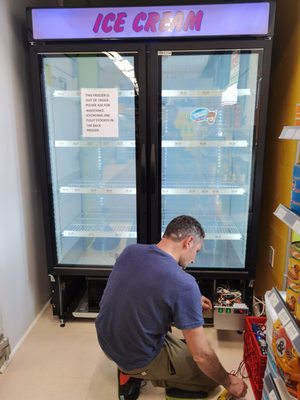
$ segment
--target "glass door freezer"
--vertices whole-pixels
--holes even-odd
[[[192,215],[201,222],[206,233],[203,249],[197,256],[195,263],[189,267],[188,271],[196,275],[205,277],[228,274],[255,276],[255,251],[262,180],[262,167],[266,105],[266,90],[268,83],[265,70],[269,68],[268,62],[270,49],[262,42],[244,43],[236,41],[230,45],[220,42],[206,44],[184,43],[154,44],[151,49],[152,62],[151,67],[155,72],[157,85],[152,90],[152,94],[156,101],[156,107],[152,107],[151,113],[156,113],[158,124],[152,126],[152,130],[157,130],[156,138],[153,138],[151,152],[151,173],[158,177],[151,188],[152,213],[160,204],[158,221],[152,218],[153,242],[161,235],[172,218],[182,214]]]
[[[138,231],[138,212],[144,213],[145,209],[141,205],[137,210],[137,168],[140,174],[145,174],[144,155],[143,133],[138,132],[142,125],[138,123],[139,113],[139,86],[136,74],[138,52],[118,51],[83,52],[85,53],[40,54],[40,63],[47,135],[48,161],[51,186],[51,201],[54,223],[54,237],[58,266],[104,267],[113,265],[117,256],[129,244],[143,239]],[[140,188],[139,196],[143,196]],[[138,150],[141,157],[137,158]]]
[[[61,317],[84,316],[82,310],[96,310],[108,277],[120,252],[131,243],[158,243],[170,219],[181,214],[191,214],[203,224],[206,234],[203,251],[186,271],[211,287],[224,278],[234,280],[242,287],[249,287],[255,273],[263,167],[263,161],[275,2],[271,0],[236,3],[206,3],[151,6],[145,5],[112,7],[107,1],[103,7],[28,9],[28,35],[30,47],[37,159],[41,182],[48,269],[53,296],[53,313]],[[77,300],[83,292],[88,292],[87,307]]]
[[[201,267],[206,269],[245,268],[249,208],[252,194],[251,181],[253,169],[253,157],[255,125],[255,109],[261,74],[259,59],[261,50],[226,50],[222,51],[205,51],[157,52],[161,62],[161,125],[162,139],[161,160],[162,232],[170,220],[178,214],[190,214],[203,223],[206,234],[204,246],[192,268]]]

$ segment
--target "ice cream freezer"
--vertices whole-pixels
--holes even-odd
[[[53,292],[53,311],[63,319],[74,314],[74,296],[89,286],[92,277],[105,282],[121,250],[131,243],[157,243],[168,222],[179,214],[192,215],[203,224],[206,234],[203,250],[187,271],[198,280],[214,281],[218,279],[240,279],[240,286],[249,288],[255,276],[256,257],[269,79],[275,10],[274,0],[249,2],[216,4],[201,2],[190,4],[130,5],[130,1],[116,8],[104,2],[97,7],[67,8],[28,8],[28,39],[30,51],[35,113],[35,136],[44,212],[48,269]],[[250,304],[251,290],[247,289],[246,302]]]

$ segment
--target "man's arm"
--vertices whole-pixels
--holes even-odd
[[[247,385],[243,381],[243,380],[233,375],[227,373],[223,367],[214,351],[210,346],[207,340],[203,327],[200,327],[192,329],[182,330],[185,340],[194,360],[202,371],[209,377],[217,383],[224,386],[233,396],[238,397],[244,396],[247,391]]]

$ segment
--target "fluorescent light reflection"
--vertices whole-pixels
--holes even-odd
[[[123,58],[118,52],[101,52],[104,54],[111,60],[113,61],[113,62],[116,66],[132,83],[134,87],[135,91],[138,96],[139,92],[139,89],[135,74],[134,68],[128,60]]]

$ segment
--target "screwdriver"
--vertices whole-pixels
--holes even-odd
[[[233,400],[234,398],[233,396],[229,394],[227,390],[226,389],[218,396],[217,400]],[[244,400],[244,397],[243,398]]]
[[[219,396],[217,400],[231,400],[233,398],[226,389],[219,395]]]

